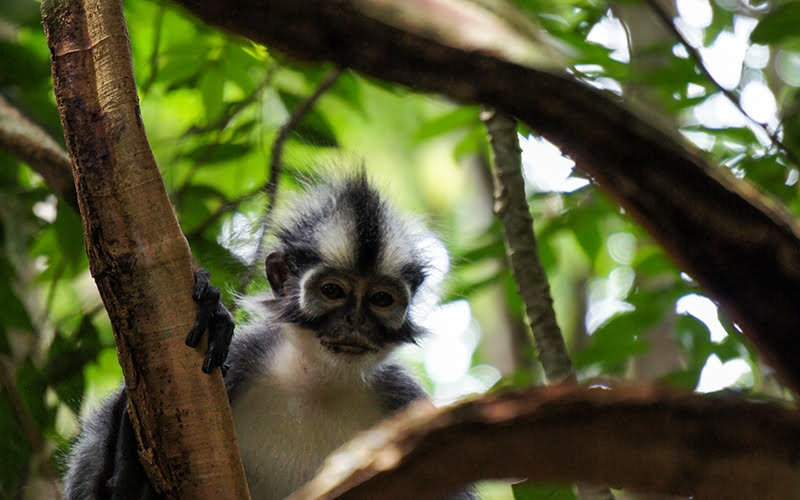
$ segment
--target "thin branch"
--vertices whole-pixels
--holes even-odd
[[[77,212],[78,206],[70,159],[66,151],[45,131],[0,95],[0,148],[15,156],[25,162],[42,177],[53,192]]]
[[[667,29],[674,35],[697,65],[701,71],[711,82],[740,112],[745,118],[758,127],[767,135],[775,146],[782,151],[788,159],[797,166],[800,166],[800,160],[796,154],[781,140],[776,131],[770,131],[766,125],[757,121],[748,114],[743,108],[740,102],[739,97],[734,91],[724,88],[713,76],[705,65],[702,56],[697,49],[690,44],[674,24],[670,15],[656,0],[646,0],[651,9],[655,12],[657,16]]]
[[[517,132],[516,120],[509,116],[484,107],[480,116],[488,131],[494,158],[495,212],[502,223],[509,259],[519,294],[522,299],[541,363],[548,381],[552,383],[575,379],[571,361],[556,319],[546,274],[538,257],[538,247],[533,229],[533,222],[526,199],[521,168],[521,153]]]
[[[294,108],[286,123],[282,126],[273,144],[270,162],[270,177],[265,187],[264,191],[268,199],[268,204],[259,222],[258,241],[253,260],[242,278],[240,282],[239,291],[244,291],[252,280],[256,269],[264,259],[263,255],[267,232],[275,205],[278,183],[282,169],[281,159],[284,145],[292,130],[299,124],[325,92],[332,87],[342,73],[344,69],[336,68],[327,73],[317,88],[313,93]]]

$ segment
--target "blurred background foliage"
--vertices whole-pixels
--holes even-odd
[[[444,307],[429,310],[424,320],[432,332],[420,348],[404,349],[400,356],[424,380],[439,404],[494,388],[542,382],[516,290],[506,264],[502,233],[493,215],[487,139],[476,106],[460,106],[435,96],[422,95],[345,71],[290,133],[284,147],[278,202],[296,188],[299,175],[320,169],[363,164],[399,206],[423,217],[442,237],[450,251],[450,273],[442,288]],[[695,54],[687,49],[645,0],[627,0],[613,4],[595,0],[516,0],[516,4],[572,53],[569,71],[577,78],[625,98],[626,103],[665,127],[678,130],[724,168],[754,183],[798,213],[800,42],[800,2],[748,0],[682,0],[660,3]],[[125,5],[143,118],[174,207],[198,264],[208,268],[231,304],[233,294],[264,287],[262,262],[253,262],[254,242],[259,238],[272,145],[284,123],[333,68],[298,64],[253,43],[203,26],[166,1],[128,0]],[[542,260],[549,275],[557,314],[582,382],[608,386],[620,380],[659,381],[684,390],[744,392],[754,397],[784,398],[784,392],[752,350],[691,279],[674,267],[652,240],[555,149],[520,126],[528,191]],[[111,328],[88,270],[79,216],[56,197],[26,163],[0,152],[0,498],[55,498],[66,447],[78,428],[78,418],[120,382]],[[51,82],[48,51],[40,23],[39,4],[31,0],[0,2],[0,93],[63,143]],[[548,485],[507,487],[491,483],[481,489],[485,498],[571,498],[571,491]],[[241,283],[249,268],[257,279]],[[697,53],[712,76],[700,70]]]

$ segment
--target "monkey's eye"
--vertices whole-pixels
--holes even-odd
[[[390,294],[384,291],[380,291],[373,294],[370,298],[370,303],[375,306],[380,307],[388,307],[394,303],[394,297]]]
[[[332,300],[336,300],[341,299],[345,297],[345,293],[343,288],[339,284],[329,282],[322,285],[320,289],[322,293],[327,299]]]

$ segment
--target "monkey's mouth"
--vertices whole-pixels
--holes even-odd
[[[346,340],[322,340],[321,343],[324,347],[333,352],[338,354],[361,355],[372,352],[378,352],[377,348],[369,344],[353,339]]]

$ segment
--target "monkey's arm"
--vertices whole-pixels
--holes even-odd
[[[150,484],[138,457],[136,439],[127,411],[127,395],[122,387],[90,417],[82,423],[82,429],[71,451],[65,482],[65,498],[69,500],[132,499],[154,499],[159,498]],[[220,365],[225,372],[224,362],[232,339],[234,325],[233,318],[221,302],[219,289],[209,284],[210,274],[204,268],[195,272],[195,283],[193,298],[199,305],[195,323],[186,340],[187,346],[196,347],[205,331],[209,329],[209,344],[202,368],[207,374]]]

